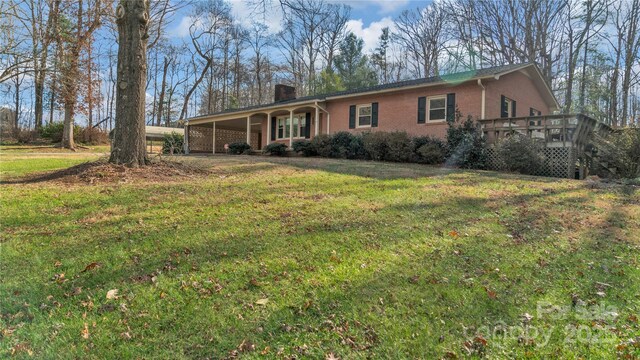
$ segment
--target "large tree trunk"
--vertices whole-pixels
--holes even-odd
[[[75,101],[65,101],[64,122],[63,133],[62,146],[66,148],[74,150],[75,149],[74,136],[74,125]]]
[[[148,0],[121,0],[116,10],[116,14],[119,38],[117,74],[117,89],[115,130],[111,153],[110,162],[136,167],[143,166],[147,163],[147,155],[145,141],[145,92],[147,65],[146,55],[147,50],[149,11]]]
[[[75,146],[73,132],[74,134],[74,124],[75,108],[77,100],[78,85],[77,81],[78,75],[78,67],[79,49],[75,48],[70,50],[69,61],[68,67],[65,75],[63,81],[65,105],[64,108],[64,123],[62,145],[65,148],[74,150]]]
[[[39,70],[34,74],[35,100],[34,108],[35,122],[35,126],[36,130],[40,130],[43,124],[43,112],[44,104],[43,100],[44,96],[44,81],[45,73],[43,70]]]

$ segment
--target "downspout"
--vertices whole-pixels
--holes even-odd
[[[481,97],[481,119],[485,119],[485,113],[486,93],[486,88],[482,83],[481,79],[478,79],[477,81],[478,85],[482,88]]]

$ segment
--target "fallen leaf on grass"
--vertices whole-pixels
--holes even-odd
[[[117,299],[118,297],[118,289],[112,289],[107,292],[106,297],[108,299]]]
[[[455,230],[453,230],[449,232],[449,236],[454,237],[452,238],[456,238],[459,237],[459,233]]]
[[[485,288],[486,291],[488,296],[492,299],[496,299],[497,297],[497,293],[487,288]]]
[[[11,355],[15,355],[21,352],[26,352],[29,356],[33,356],[33,352],[30,348],[28,343],[24,342],[25,343],[19,343],[15,345],[11,348]]]
[[[88,323],[85,322],[84,325],[84,327],[81,334],[82,336],[82,338],[87,339],[89,338],[89,334]]]
[[[325,359],[328,360],[339,360],[339,356],[338,358],[335,354],[331,353],[328,353],[330,354],[327,354]]]
[[[86,272],[92,270],[101,266],[100,263],[96,262],[93,262],[89,264],[81,271],[81,273]]]
[[[259,305],[266,305],[268,303],[269,299],[267,298],[262,298],[264,299],[260,299],[256,301],[256,304]]]
[[[54,274],[54,278],[53,276],[52,280],[58,283],[62,283],[66,281],[65,274],[63,273],[59,273],[61,274]]]
[[[62,262],[58,261],[55,261],[54,266],[54,267],[58,267],[62,266]]]
[[[247,340],[243,340],[241,344],[238,346],[237,350],[240,352],[246,352],[253,351],[255,350],[255,346],[251,341]]]

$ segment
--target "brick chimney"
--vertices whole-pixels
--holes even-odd
[[[295,87],[290,86],[282,84],[276,84],[275,87],[274,102],[278,102],[295,99],[296,98],[296,94]]]

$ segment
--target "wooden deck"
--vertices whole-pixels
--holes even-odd
[[[492,148],[499,140],[517,133],[527,136],[534,139],[539,139],[544,146],[545,166],[537,171],[539,175],[570,178],[584,178],[588,173],[587,163],[585,157],[585,148],[595,131],[599,133],[611,131],[611,128],[583,114],[560,114],[552,115],[489,119],[478,120],[489,145],[489,167],[496,170],[501,170],[502,165],[495,152]],[[576,168],[579,172],[576,177]]]

